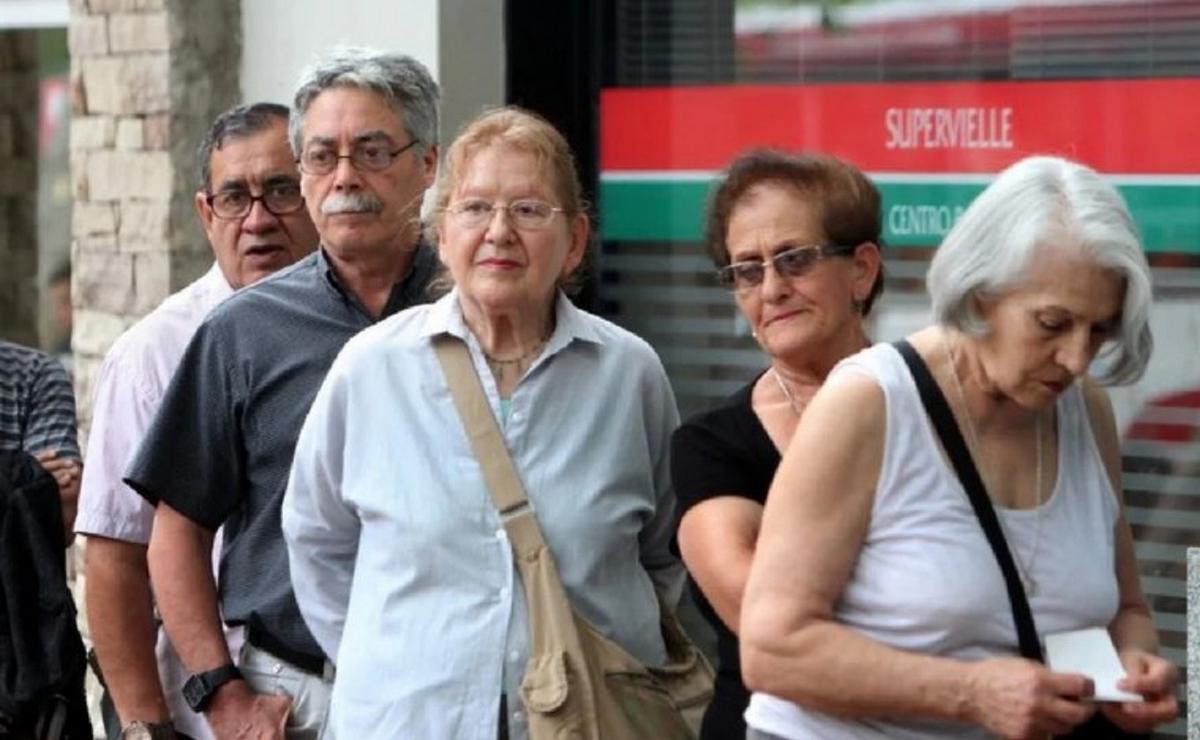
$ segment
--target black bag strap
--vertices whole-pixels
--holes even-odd
[[[910,343],[905,340],[899,340],[893,344],[905,361],[913,377],[927,413],[953,465],[1001,569],[1007,588],[1022,656],[1043,663],[1043,653],[1028,600],[996,513],[947,401],[925,363]]]

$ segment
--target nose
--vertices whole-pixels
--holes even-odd
[[[279,227],[278,217],[269,211],[261,200],[255,200],[252,204],[251,208],[242,221],[242,230],[249,233],[267,233]]]
[[[1057,351],[1057,362],[1074,377],[1080,377],[1086,372],[1096,354],[1096,349],[1093,345],[1090,334],[1086,327],[1082,327],[1077,331],[1073,332],[1063,340]]]
[[[789,281],[778,273],[774,264],[769,261],[764,264],[763,281],[760,287],[764,300],[771,302],[781,300],[789,295],[791,286]]]
[[[341,157],[338,160],[333,173],[334,181],[334,187],[339,190],[355,189],[361,186],[361,175],[358,169],[354,166],[351,157]]]
[[[500,242],[511,236],[513,232],[511,221],[511,216],[506,208],[495,207],[488,222],[486,236],[489,241],[496,242]]]

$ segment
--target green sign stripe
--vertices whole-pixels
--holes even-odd
[[[711,182],[692,180],[640,179],[631,181],[602,180],[600,188],[600,225],[603,238],[611,240],[648,241],[698,241],[702,239],[704,209]],[[884,240],[891,246],[933,247],[939,243],[957,217],[983,188],[983,184],[922,182],[879,182],[884,207]],[[1141,231],[1147,251],[1200,254],[1200,184],[1130,184],[1118,186],[1128,203]]]

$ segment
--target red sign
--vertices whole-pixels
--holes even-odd
[[[845,84],[834,85],[619,88],[603,90],[601,101],[601,167],[606,172],[625,170],[719,170],[745,148],[760,146],[821,151],[845,157],[866,171],[908,173],[993,173],[1030,154],[1055,154],[1075,159],[1109,174],[1200,174],[1200,147],[1194,141],[1200,129],[1200,79],[1151,79],[1141,80]]]

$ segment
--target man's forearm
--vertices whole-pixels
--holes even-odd
[[[155,653],[156,627],[154,620],[145,545],[90,535],[86,551],[86,606],[90,631],[108,690],[123,725],[133,721],[162,722],[169,719],[169,711],[162,693]]]
[[[160,612],[169,637],[184,665],[190,673],[203,672],[231,662],[219,615],[215,580],[211,565],[213,533],[161,502],[157,508],[149,549],[149,569]]]

